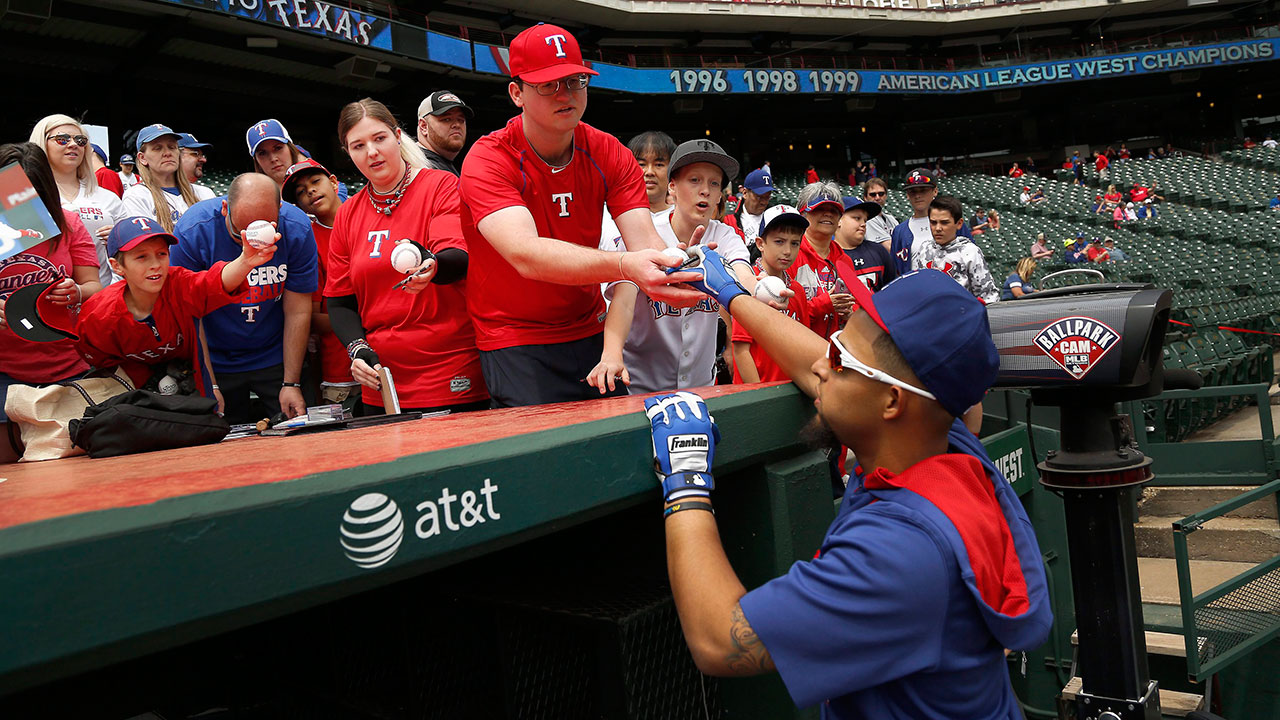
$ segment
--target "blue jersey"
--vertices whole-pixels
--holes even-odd
[[[311,295],[318,287],[318,254],[308,215],[288,203],[281,205],[277,226],[281,237],[271,261],[250,271],[247,280],[249,292],[240,299],[205,316],[204,326],[215,372],[244,372],[271,367],[283,363],[284,312],[282,298],[285,290]],[[174,234],[180,241],[171,248],[170,264],[196,271],[208,270],[218,261],[232,261],[241,255],[241,246],[230,234],[221,211],[224,196],[197,203],[184,213],[175,226]]]
[[[896,476],[880,470],[852,481],[816,560],[794,564],[788,574],[751,591],[739,601],[745,616],[771,656],[793,700],[802,708],[823,702],[823,718],[907,720],[1021,720],[1022,715],[1011,686],[1003,649],[1031,650],[1044,641],[1052,624],[1046,579],[1035,534],[1018,498],[975,437],[957,421],[950,434],[951,452],[928,459]]]
[[[918,219],[909,217],[897,225],[891,233],[891,245],[890,252],[895,263],[897,275],[903,275],[912,271],[911,256],[913,243],[918,238],[931,238],[927,218]],[[972,239],[972,233],[968,224],[962,222],[961,227],[957,232],[957,236]],[[923,225],[912,229],[911,224],[914,219]]]

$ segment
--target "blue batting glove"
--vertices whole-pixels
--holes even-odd
[[[703,276],[702,280],[695,281],[688,283],[693,287],[716,299],[722,307],[728,308],[730,301],[738,296],[748,294],[718,253],[713,249],[706,248],[700,245],[695,245],[688,251],[702,256],[702,262],[695,266],[686,268],[669,269],[667,273],[681,271],[696,272]]]
[[[708,496],[714,485],[711,469],[716,445],[720,438],[718,429],[702,398],[693,393],[678,392],[646,399],[645,406],[651,426],[655,460],[655,469],[663,487],[665,498],[669,501],[696,496]]]

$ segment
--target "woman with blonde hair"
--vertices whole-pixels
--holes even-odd
[[[338,121],[339,142],[368,184],[339,208],[330,236],[325,292],[332,329],[352,357],[351,376],[364,386],[362,401],[367,415],[393,411],[382,407],[378,370],[391,369],[402,410],[461,411],[488,409],[489,400],[465,295],[468,254],[462,232],[457,178],[447,171],[430,169],[412,135],[406,138],[392,113],[380,102],[367,98],[344,106]],[[406,274],[392,267],[390,258],[402,243],[412,245],[421,261]]]
[[[126,215],[130,217],[143,216],[156,219],[167,233],[172,233],[177,219],[191,206],[199,202],[195,192],[184,173],[180,172],[179,135],[163,124],[153,124],[140,129],[137,138],[137,170],[142,182],[127,189],[123,199]]]
[[[1029,280],[1037,268],[1038,262],[1030,257],[1023,257],[1018,261],[1014,272],[1010,274],[1006,280],[1000,296],[1001,301],[1018,299],[1035,291]]]
[[[111,284],[113,276],[107,260],[106,240],[114,224],[126,216],[122,200],[112,192],[98,185],[93,168],[89,138],[82,125],[75,119],[63,114],[53,114],[41,119],[32,129],[29,141],[42,149],[56,183],[62,207],[77,214],[94,242],[98,259],[98,277],[102,287]]]

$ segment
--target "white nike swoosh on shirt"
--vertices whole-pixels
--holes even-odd
[[[565,167],[556,168],[554,167],[551,168],[551,172],[552,174],[556,174],[568,168],[567,164]]]

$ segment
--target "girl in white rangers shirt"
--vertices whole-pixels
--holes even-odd
[[[956,235],[962,221],[963,211],[960,202],[952,196],[938,196],[929,204],[929,219],[932,238],[915,240],[911,253],[911,270],[930,268],[945,272],[986,305],[999,302],[999,289],[988,269],[981,249],[970,240]]]
[[[690,308],[676,308],[639,293],[637,286],[623,280],[606,285],[605,295],[611,299],[604,331],[604,347],[599,364],[588,374],[587,383],[603,392],[613,390],[620,379],[632,394],[659,392],[714,384],[717,322],[722,309],[712,298],[706,298]],[[694,140],[679,145],[671,157],[668,188],[675,201],[673,209],[654,219],[656,229],[669,249],[680,244],[716,243],[718,251],[750,293],[756,282],[744,241],[731,228],[713,219],[725,197],[721,189],[738,174],[739,163],[710,140]],[[620,237],[607,250],[626,251]]]
[[[29,140],[43,149],[58,188],[62,207],[78,214],[95,245],[99,262],[98,273],[100,283],[104,288],[113,282],[113,275],[109,265],[106,244],[107,238],[114,224],[125,217],[122,201],[112,192],[98,185],[92,166],[87,134],[81,124],[67,115],[54,114],[37,121]]]

